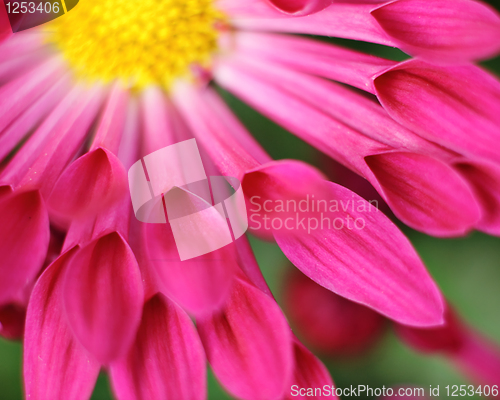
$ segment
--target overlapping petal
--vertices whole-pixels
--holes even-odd
[[[231,394],[241,399],[271,399],[278,398],[284,394],[292,372],[293,365],[291,332],[281,311],[273,299],[248,283],[237,279],[223,309],[207,318],[197,319],[197,327],[211,366],[218,379]]]
[[[467,0],[395,0],[374,9],[371,13],[386,32],[402,50],[414,56],[422,57],[428,60],[439,62],[462,62],[493,57],[500,52],[500,44],[498,40],[500,33],[500,15],[489,6],[479,1]]]
[[[66,270],[63,292],[66,316],[76,337],[101,363],[106,364],[126,354],[132,344],[140,322],[144,297],[141,275],[135,258],[128,245],[121,236],[116,233],[111,233],[94,241],[75,252]]]
[[[68,324],[62,304],[63,274],[68,262],[77,250],[75,248],[64,254],[51,265],[39,279],[33,291],[27,313],[24,343],[24,373],[26,397],[38,400],[49,400],[61,398],[75,400],[84,400],[90,398],[100,367],[99,363],[91,356],[75,338]]]
[[[174,400],[181,399],[191,400],[204,399],[206,395],[206,372],[204,351],[194,325],[188,316],[180,307],[160,294],[156,294],[144,306],[141,324],[133,345],[127,355],[122,359],[112,364],[110,370],[114,391],[119,400]]]
[[[46,255],[50,236],[48,214],[43,200],[38,190],[18,193],[7,193],[0,196],[0,219],[2,223],[0,231],[0,251],[2,255],[2,262],[0,266],[0,304],[8,301],[34,279],[41,268]]]

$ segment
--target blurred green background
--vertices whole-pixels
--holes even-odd
[[[466,321],[500,345],[500,239],[477,233],[458,239],[436,239],[401,226],[415,247],[445,295]],[[355,359],[323,359],[330,371],[337,386],[341,388],[360,384],[369,385],[374,388],[408,384],[425,387],[467,384],[471,383],[458,373],[447,360],[439,356],[430,356],[417,353],[403,345],[388,329],[379,344],[367,354]],[[323,157],[315,150],[225,92],[221,91],[222,95],[251,132],[275,159],[292,158],[303,160],[319,167],[324,167]],[[0,400],[18,400],[23,398],[21,370],[22,350],[21,343],[0,339]],[[262,270],[277,300],[281,301],[281,284],[288,265],[285,257],[277,246],[252,238],[251,242]],[[377,45],[332,38],[321,39],[376,55],[401,61],[407,57],[398,50]],[[232,399],[220,386],[209,369],[208,373],[209,399],[214,400]],[[99,400],[112,399],[106,374],[100,374],[92,399]],[[484,66],[500,76],[500,57],[486,62]],[[492,0],[491,4],[500,9],[499,0]],[[441,389],[441,397],[446,397]]]

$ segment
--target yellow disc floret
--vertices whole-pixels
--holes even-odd
[[[191,65],[195,64],[205,66],[209,63],[210,57],[217,48],[218,35],[215,25],[225,18],[212,4],[212,0],[82,0],[72,11],[45,26],[48,40],[58,48],[79,77],[87,80],[107,82],[119,80],[129,87],[139,90],[149,85],[159,85],[167,89],[175,78],[188,75]]]

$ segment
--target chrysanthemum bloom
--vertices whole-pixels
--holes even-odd
[[[139,158],[161,148],[194,137],[202,147],[206,168],[240,179],[250,208],[254,199],[260,207],[289,200],[301,201],[315,194],[317,199],[345,204],[325,213],[347,225],[340,230],[334,227],[285,229],[289,213],[264,210],[277,224],[255,230],[260,236],[273,237],[290,260],[307,276],[333,292],[370,307],[401,324],[423,327],[442,323],[442,297],[413,248],[395,225],[374,207],[345,188],[326,181],[319,171],[299,161],[272,161],[228,109],[209,82],[223,85],[290,130],[370,181],[401,220],[415,228],[437,236],[461,235],[475,228],[498,234],[499,212],[498,168],[495,153],[500,85],[493,77],[467,62],[497,54],[500,19],[491,9],[477,2],[399,0],[389,4],[334,4],[318,1],[268,3],[230,0],[214,3],[208,0],[119,2],[82,0],[74,10],[48,25],[11,36],[2,13],[0,147],[3,169],[0,176],[1,305],[15,303],[35,282],[26,317],[24,375],[29,398],[88,398],[100,367],[108,369],[117,398],[203,398],[205,394],[205,355],[223,386],[235,397],[253,399],[284,398],[293,383],[303,387],[333,384],[323,365],[294,337],[261,276],[245,238],[206,257],[180,262],[169,225],[140,224],[133,216],[127,190],[126,169]],[[396,46],[421,58],[398,64],[292,36],[250,32],[254,30],[326,34]],[[67,233],[61,255],[42,272],[51,236],[50,223]],[[362,88],[379,96],[379,104],[326,80],[322,76]],[[348,221],[363,221],[362,229],[349,228]],[[480,126],[481,133],[470,139],[472,126]],[[418,104],[404,92],[419,93]],[[219,224],[221,216],[212,215],[209,222]],[[460,81],[466,75],[473,88]],[[305,216],[318,218],[318,209]],[[196,330],[187,313],[196,318]],[[436,20],[443,26],[436,32]]]

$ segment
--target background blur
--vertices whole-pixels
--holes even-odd
[[[500,239],[475,232],[467,237],[456,239],[436,239],[414,231],[400,224],[401,228],[410,239],[445,295],[466,322],[500,345]],[[356,357],[320,357],[329,369],[337,387],[342,388],[362,384],[374,388],[404,385],[412,385],[425,387],[441,385],[441,397],[447,397],[443,390],[446,385],[471,384],[444,357],[420,354],[408,348],[396,338],[388,323],[384,333],[370,350]],[[343,176],[343,171],[318,152],[225,92],[221,91],[222,95],[251,132],[275,159],[293,158],[303,160],[320,168],[335,181],[337,176]],[[22,365],[22,343],[7,341],[0,338],[0,400],[17,400],[23,398],[21,369]],[[279,303],[283,303],[283,283],[288,270],[293,268],[276,245],[251,238],[251,242],[264,275]],[[397,50],[376,45],[345,40],[319,38],[341,45],[390,59],[402,60],[408,57]],[[99,400],[112,399],[106,375],[101,373],[92,399]],[[231,399],[218,384],[209,370],[208,379],[210,400]],[[500,57],[482,64],[500,77]],[[344,177],[340,183],[354,190],[359,186],[359,180],[351,181]],[[490,4],[500,10],[500,0],[491,0]]]

